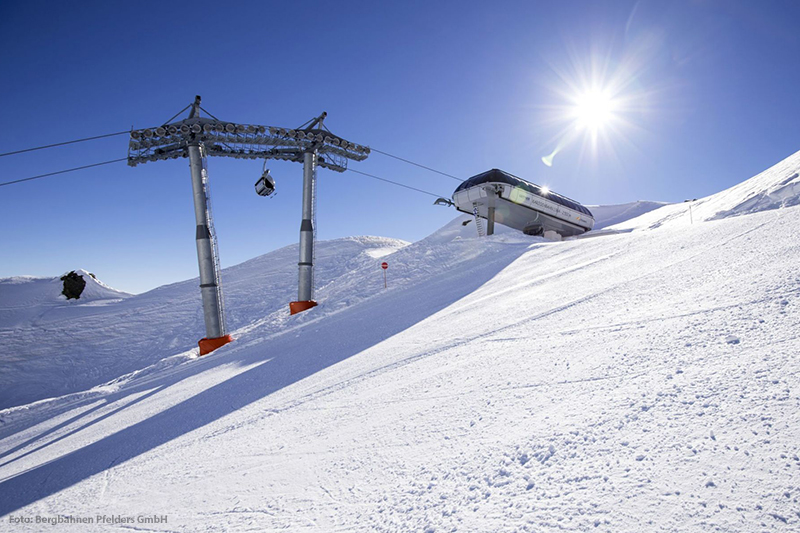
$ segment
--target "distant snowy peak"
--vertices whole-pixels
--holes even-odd
[[[94,300],[129,298],[132,294],[118,290],[106,284],[97,278],[94,274],[82,269],[74,271],[83,277],[86,285],[81,295],[80,299],[85,301]]]
[[[63,284],[61,276],[51,277],[16,276],[7,278],[0,278],[0,298],[2,308],[17,307],[25,307],[38,304],[63,302],[68,299],[62,294]],[[112,288],[96,278],[92,273],[82,269],[78,269],[74,271],[77,275],[81,276],[86,284],[78,300],[85,301],[111,298],[116,299],[131,297],[131,294]]]
[[[365,253],[372,257],[381,257],[399,250],[411,244],[410,242],[404,240],[392,238],[376,236],[353,236],[334,240],[329,242],[335,243],[338,242],[351,242],[363,247]]]
[[[800,151],[792,155],[761,173],[724,191],[694,201],[668,205],[639,217],[616,225],[615,228],[652,229],[667,225],[687,225],[695,222],[719,219],[793,206],[800,204]]]
[[[66,305],[102,305],[103,302],[116,301],[127,298],[133,295],[112,288],[98,280],[87,271],[82,269],[74,271],[82,277],[86,284],[79,299],[68,300],[62,293],[64,286],[61,276],[44,278],[29,276],[18,276],[7,278],[0,278],[0,324],[6,326],[30,319],[31,314],[41,313],[46,309]]]

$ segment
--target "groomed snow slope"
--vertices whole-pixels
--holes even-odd
[[[798,246],[793,235],[800,227],[800,209],[789,209],[695,225],[682,230],[637,232],[583,241],[529,245],[472,239],[474,250],[496,247],[489,258],[520,256],[503,270],[477,257],[465,276],[440,277],[382,295],[319,320],[310,312],[287,324],[284,331],[265,338],[256,328],[211,356],[131,379],[117,391],[35,408],[3,427],[0,512],[23,516],[68,514],[169,515],[169,523],[149,528],[164,531],[231,529],[500,531],[558,529],[624,531],[786,530],[797,527],[800,425],[798,393]]]
[[[615,225],[614,229],[645,228],[654,229],[665,225],[677,227],[707,220],[713,220],[793,206],[800,204],[800,150],[765,171],[735,186],[716,194],[690,202],[668,205],[639,217]]]
[[[790,531],[800,528],[800,456],[800,378],[798,322],[800,208],[794,207],[686,225],[670,225],[589,239],[549,243],[502,235],[476,240],[456,221],[436,234],[384,258],[393,266],[418,261],[405,283],[342,307],[331,302],[295,317],[283,316],[279,329],[268,320],[240,329],[239,340],[201,359],[177,358],[90,392],[0,412],[0,514],[3,526],[16,531],[39,531],[42,525],[9,522],[14,517],[116,515],[133,519],[118,530],[189,531],[235,530],[348,531]],[[138,516],[167,515],[167,523],[137,524]],[[59,527],[74,531],[106,531],[106,524]],[[423,265],[458,265],[441,271]]]

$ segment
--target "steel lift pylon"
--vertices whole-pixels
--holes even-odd
[[[315,231],[316,169],[320,167],[340,172],[346,171],[348,160],[363,161],[369,156],[370,149],[343,139],[331,133],[324,125],[325,112],[296,129],[227,122],[219,120],[201,107],[201,96],[196,96],[194,101],[161,126],[131,131],[128,160],[130,166],[161,160],[188,158],[190,164],[196,225],[196,240],[206,337],[199,341],[200,354],[204,355],[233,340],[226,330],[218,251],[211,212],[208,184],[207,157],[218,156],[242,159],[273,159],[300,162],[304,163],[302,214],[300,241],[298,300],[290,303],[291,315],[303,311],[316,305],[313,299],[314,280],[313,276]],[[190,113],[185,120],[172,121],[188,109]],[[201,116],[201,110],[208,116]]]

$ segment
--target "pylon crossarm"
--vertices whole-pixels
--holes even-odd
[[[339,172],[346,170],[348,160],[363,161],[369,156],[370,151],[368,147],[349,142],[324,129],[316,128],[298,130],[268,126],[225,122],[205,117],[194,117],[154,128],[132,130],[130,138],[128,164],[134,166],[148,162],[188,157],[188,147],[190,143],[203,143],[208,155],[246,159],[276,159],[302,162],[305,152],[315,151],[321,156],[318,165]]]

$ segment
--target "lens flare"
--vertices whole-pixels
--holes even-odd
[[[548,155],[541,158],[542,161],[546,166],[551,167],[553,166],[554,159],[557,154],[572,140],[573,134],[563,136],[559,139],[557,144],[554,150]]]

